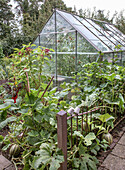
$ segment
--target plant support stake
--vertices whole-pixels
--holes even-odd
[[[30,92],[30,86],[29,82],[28,73],[26,72],[27,81],[28,89],[29,94]]]
[[[43,93],[40,99],[40,101],[46,92],[52,81],[54,77],[53,75],[52,77],[46,88]]]

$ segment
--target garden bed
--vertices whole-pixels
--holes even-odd
[[[120,122],[119,120],[119,125],[118,123],[110,133],[112,134],[113,138],[113,142],[107,150],[108,151],[103,152],[105,151],[101,151],[99,152],[97,157],[99,161],[99,166],[97,167],[100,167],[103,162],[112,150],[116,145],[122,136],[125,131],[125,117],[123,120],[122,118]]]
[[[100,167],[103,162],[115,146],[118,142],[122,136],[125,130],[125,117],[122,118],[118,120],[120,121],[117,120],[117,122],[114,126],[114,130],[113,128],[110,132],[112,134],[113,138],[113,142],[110,146],[106,151],[101,150],[99,151],[97,156],[96,156],[99,161],[99,163],[98,167]],[[6,158],[11,161],[11,159],[9,153],[9,149],[3,152],[0,147],[0,155],[2,155]],[[2,130],[0,131],[0,135],[4,136],[4,137],[8,134],[9,130],[8,126],[7,126]],[[23,165],[18,165],[17,168],[18,166],[18,170],[22,170],[23,169]],[[20,159],[17,159],[17,164],[19,160]]]
[[[12,83],[8,83],[0,86],[0,134],[0,141],[2,144],[1,148],[6,152],[1,152],[4,156],[13,162],[16,166],[20,166],[20,162],[24,164],[24,169],[28,167],[28,169],[52,169],[57,170],[62,162],[66,162],[68,168],[81,169],[92,169],[94,165],[95,170],[98,162],[96,155],[103,162],[104,155],[108,154],[109,150],[105,154],[101,151],[107,149],[108,145],[112,140],[112,137],[109,133],[109,129],[113,127],[114,120],[119,121],[120,116],[124,115],[125,105],[125,85],[124,81],[125,79],[124,68],[115,64],[113,65],[105,61],[101,63],[94,62],[86,64],[82,68],[83,70],[73,79],[77,78],[77,82],[67,83],[65,82],[60,85],[60,91],[58,91],[58,86],[53,88],[52,81],[53,77],[46,75],[43,71],[47,63],[49,65],[51,58],[49,54],[49,50],[39,48],[34,50],[30,49],[30,45],[25,46],[21,49],[15,49],[15,52],[10,60],[8,68],[9,70],[9,79],[15,81]],[[67,147],[66,151],[67,153],[67,157],[63,156],[61,150],[62,148],[59,149],[59,143],[58,136],[63,133],[57,134],[58,126],[58,117],[56,120],[56,114],[63,110],[65,113],[65,121],[67,136],[65,136],[66,141],[63,136],[62,141]],[[9,155],[9,148],[14,148],[13,157],[16,151],[19,156],[11,159]],[[101,136],[106,135],[110,135],[110,142]],[[72,95],[70,99],[66,99],[70,91]],[[117,141],[117,135],[114,131],[114,141]],[[68,110],[74,110],[70,114]],[[116,121],[116,130],[118,126]],[[109,147],[113,148],[114,144]],[[59,117],[63,117],[61,113]],[[72,119],[68,119],[69,116]]]

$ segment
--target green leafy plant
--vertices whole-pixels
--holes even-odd
[[[60,149],[58,148],[57,147],[54,143],[53,145],[53,142],[49,143],[42,143],[40,146],[40,150],[35,153],[36,155],[33,160],[31,166],[33,167],[31,168],[38,169],[44,169],[45,167],[50,169],[51,170],[56,170],[60,167],[60,163],[64,162],[64,158]]]
[[[101,108],[93,115],[89,114],[88,117],[83,114],[83,119],[78,117],[78,129],[82,128],[81,122],[86,122],[85,129],[83,127],[83,132],[76,131],[76,120],[72,119],[72,129],[74,132],[72,136],[73,147],[71,151],[71,142],[67,142],[68,150],[68,168],[81,169],[95,169],[98,162],[95,157],[98,153],[100,149],[106,150],[108,146],[108,142],[104,139],[100,138],[100,135],[105,132],[108,133],[110,127],[113,128],[113,124],[119,114],[123,113],[124,109],[124,98],[125,100],[124,91],[125,87],[124,80],[124,73],[125,69],[123,67],[116,65],[112,65],[106,62],[107,61],[96,63],[98,62],[89,63],[82,66],[80,65],[81,72],[77,73],[77,77],[73,77],[78,81],[71,83],[65,83],[61,84],[61,89],[59,92],[57,87],[53,87],[53,77],[47,74],[50,70],[52,65],[50,64],[53,59],[50,52],[54,50],[39,47],[33,50],[33,45],[30,44],[24,45],[22,49],[16,49],[9,60],[10,64],[6,67],[10,70],[8,75],[11,82],[9,82],[0,87],[1,96],[0,101],[0,130],[8,126],[10,132],[4,137],[0,135],[0,141],[3,152],[15,145],[20,147],[20,152],[17,158],[12,157],[12,160],[15,165],[22,164],[24,169],[58,169],[64,160],[61,150],[57,148],[57,128],[56,113],[63,109],[67,111],[71,107],[75,107],[77,106],[81,108],[82,112],[98,108]],[[71,130],[71,124],[68,120],[68,139],[71,139],[70,128]],[[66,62],[66,57],[63,56],[63,62]],[[60,73],[62,73],[62,69],[60,69]],[[68,63],[70,58],[67,59]]]
[[[99,135],[102,133],[108,133],[110,127],[113,128],[113,122],[115,118],[107,113],[102,115],[100,114],[96,114],[93,116],[97,119],[97,123],[95,119],[95,121],[97,124],[98,125],[94,125],[96,126],[94,127],[99,129],[96,135],[98,136]]]
[[[83,145],[79,145],[77,148],[76,145],[72,148],[72,150],[73,151],[69,152],[70,157],[68,157],[69,165],[73,166],[72,167],[72,168],[77,169],[85,169],[87,170],[91,168],[92,169],[97,169],[97,166],[96,166],[98,163],[98,161],[95,156],[92,156],[88,153],[86,153],[86,149]],[[79,158],[78,156],[79,153]],[[77,154],[77,158],[76,156]]]
[[[35,162],[37,156],[34,156],[35,151],[37,153],[40,149],[40,144],[42,149],[42,142],[50,147],[47,153],[53,152],[49,155],[51,160],[51,165],[45,164],[41,161],[41,165],[45,167],[49,167],[49,166],[53,169],[60,166],[60,164],[63,160],[63,156],[58,148],[53,144],[51,147],[50,142],[50,138],[57,142],[56,131],[56,113],[64,107],[63,101],[59,103],[59,99],[66,96],[69,89],[58,92],[56,87],[52,88],[52,80],[54,79],[44,72],[45,65],[49,65],[49,61],[51,60],[50,50],[45,48],[38,47],[38,48],[34,50],[32,49],[33,45],[29,44],[30,45],[23,45],[23,49],[15,49],[15,52],[10,59],[10,72],[9,77],[13,82],[6,84],[1,88],[2,94],[0,108],[0,128],[2,129],[8,125],[9,133],[3,138],[1,137],[2,150],[5,151],[10,148],[12,146],[20,146],[20,154],[21,158],[19,162],[15,161],[16,158],[12,157],[12,160],[16,167],[19,164],[23,164],[25,170],[25,167],[33,167],[38,165]]]

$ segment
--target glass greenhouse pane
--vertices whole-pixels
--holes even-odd
[[[62,52],[74,52],[75,50],[75,46],[76,38],[75,37],[76,33],[74,32],[70,33],[65,34],[67,33],[63,34],[57,34],[57,44],[58,42],[57,47],[57,51]]]
[[[37,48],[39,45],[39,35],[34,42],[32,43],[36,45],[37,46],[32,48]]]
[[[101,50],[99,51],[105,51],[103,52],[107,51],[111,51],[109,48],[100,41],[98,40],[92,40],[93,43],[97,46],[99,46],[97,47]]]
[[[107,47],[106,49],[106,45],[97,38],[99,37],[97,37],[92,33],[85,27],[82,25],[84,24],[82,24],[74,17],[72,17],[74,16],[68,13],[66,13],[59,11],[58,11],[60,15],[62,15],[71,25],[72,23],[72,25],[83,37],[84,35],[84,39],[85,37],[89,42],[93,44],[93,47],[94,45],[96,49],[100,50],[102,50],[98,48],[94,42],[96,41],[100,41],[100,42],[104,48],[107,50],[105,51],[110,51],[111,49]]]
[[[93,52],[97,52],[96,48],[95,48],[82,36],[80,36],[82,35],[78,33],[77,36],[77,49],[78,53],[81,52],[88,52],[92,53]]]
[[[109,62],[110,63],[112,63],[113,57],[113,53],[108,53],[110,54],[104,54],[103,57],[103,62],[105,60]]]
[[[72,16],[74,15],[60,11],[58,11],[59,14],[63,16],[66,20],[71,21],[68,23],[72,23],[72,25],[81,25],[81,23]]]
[[[49,48],[55,49],[55,34],[46,34],[48,35],[43,34],[43,36],[41,33],[40,38],[40,45],[44,47]]]
[[[57,86],[60,87],[60,84],[64,82],[71,83],[74,79],[71,77],[59,75],[57,77],[57,82],[55,77],[54,79],[53,84],[53,86]],[[67,97],[68,97],[68,96],[67,95]]]
[[[58,75],[67,76],[72,76],[72,72],[75,72],[75,55],[58,54],[57,65],[57,73]]]
[[[53,13],[53,14],[49,20],[46,24],[41,32],[41,34],[48,33],[55,32],[55,13]]]
[[[47,63],[48,64],[44,64],[42,70],[43,73],[47,75],[47,74],[50,75],[55,75],[56,70],[56,66],[55,62],[56,64],[55,60],[55,56],[53,53],[51,56],[51,61],[49,57],[49,59]]]
[[[119,40],[120,39],[116,36],[112,36],[108,33],[106,31],[93,21],[89,19],[85,19],[98,30],[100,31],[98,32],[100,32],[104,35],[115,44],[115,46],[121,43]]]
[[[90,40],[90,39],[99,40],[99,39],[86,28],[81,24],[82,25],[77,26],[77,29],[85,36]]]
[[[74,30],[75,32],[75,29],[63,18],[58,14],[58,11],[56,14],[56,25],[57,29],[56,27],[58,33],[59,32],[63,32],[64,34]]]
[[[110,24],[108,24],[114,31],[115,29],[115,33],[116,32],[120,35],[120,39],[121,37],[124,41],[125,35],[123,33],[114,26]]]
[[[121,52],[117,53],[114,53],[114,56],[113,53],[105,54],[103,56],[103,60],[107,60],[109,63],[113,63],[114,62],[118,64],[118,65],[122,65],[122,59]]]
[[[105,48],[105,51],[110,51],[112,50],[108,47],[101,41],[93,34],[86,28],[82,25],[81,26],[77,26],[77,28],[83,37],[87,37],[86,40],[92,44],[97,50],[98,48],[98,51],[102,50],[102,47],[101,49],[99,48],[100,46],[96,46],[99,44],[95,42],[100,42],[101,46],[102,46]]]
[[[50,35],[41,34],[40,37],[40,45],[43,46],[47,43],[45,42],[48,42],[50,38]]]
[[[92,23],[92,25],[84,19],[83,18],[81,19],[81,18],[77,16],[77,19],[80,19],[80,20],[83,24],[84,25],[91,31],[92,31],[93,35],[94,34],[100,39],[109,47],[113,50],[114,50],[115,45],[109,40],[99,31],[98,32],[98,28],[97,30],[93,25]]]
[[[117,31],[111,27],[113,26],[111,24],[109,27],[109,24],[104,24],[107,29],[106,31],[111,35],[109,36],[111,36],[117,39],[121,44],[125,45],[125,43],[123,39],[124,39],[122,36],[118,35]],[[115,27],[114,26],[114,28],[115,28]]]

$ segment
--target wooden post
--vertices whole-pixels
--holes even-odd
[[[57,113],[57,130],[58,146],[61,150],[62,148],[62,151],[64,155],[64,162],[62,163],[60,168],[58,169],[61,170],[67,170],[67,113],[64,111],[59,111],[61,112]]]

